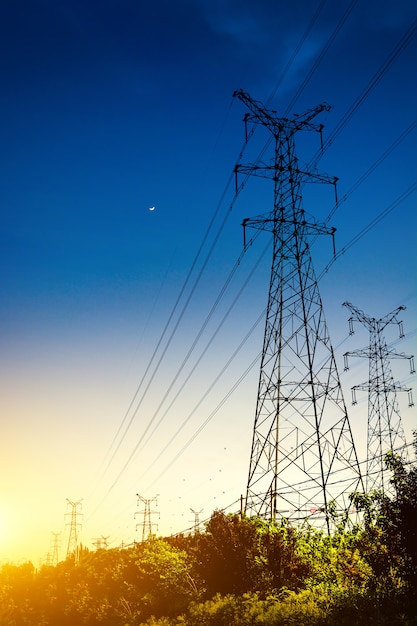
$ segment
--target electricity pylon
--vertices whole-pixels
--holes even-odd
[[[94,539],[93,544],[96,548],[97,550],[102,549],[107,549],[108,547],[108,542],[109,536],[102,536],[99,538]]]
[[[66,558],[70,558],[73,559],[75,564],[78,564],[79,560],[79,556],[78,535],[81,524],[77,520],[77,516],[83,515],[77,510],[80,505],[81,507],[82,500],[75,502],[72,501],[67,498],[67,503],[71,508],[71,512],[65,513],[66,516],[70,515],[70,521],[65,525],[70,527],[70,530],[68,544]]]
[[[142,528],[142,542],[145,542],[148,537],[152,536],[152,530],[155,525],[158,530],[158,525],[153,523],[150,516],[157,514],[159,517],[159,512],[151,510],[151,506],[152,502],[157,502],[157,496],[150,499],[146,499],[137,493],[136,495],[138,499],[137,503],[138,507],[141,502],[144,506],[143,511],[135,512],[135,518],[137,514],[143,514],[143,520],[142,524],[136,524],[136,530],[140,525]]]
[[[404,459],[408,459],[406,439],[403,428],[396,396],[397,392],[407,392],[409,406],[413,406],[413,401],[411,388],[407,388],[394,381],[390,365],[390,359],[397,358],[407,358],[410,362],[410,374],[415,373],[413,356],[398,353],[388,347],[383,332],[389,324],[398,324],[400,339],[404,336],[402,323],[398,318],[399,313],[406,308],[401,306],[379,319],[370,317],[350,303],[346,302],[342,304],[349,309],[352,315],[349,319],[349,335],[354,334],[354,327],[353,322],[360,322],[369,332],[370,339],[368,347],[345,353],[345,370],[349,369],[348,356],[366,357],[369,363],[369,380],[365,382],[352,387],[352,403],[357,404],[356,390],[368,391],[367,459],[366,480],[366,492],[376,489],[386,494],[392,493],[392,487],[390,483],[390,472],[385,468],[384,458],[387,452],[391,451],[401,455]]]
[[[200,530],[200,519],[199,517],[200,515],[203,511],[203,509],[199,511],[195,511],[194,509],[190,508],[190,510],[194,515],[194,534],[199,534]]]
[[[59,552],[60,540],[61,532],[53,532],[52,530],[53,540],[52,551],[51,564],[52,566],[56,566],[58,564],[59,560]]]
[[[348,496],[363,483],[333,351],[328,332],[308,242],[309,235],[334,234],[334,229],[308,219],[302,205],[301,185],[308,182],[336,184],[337,179],[300,169],[295,151],[295,134],[303,130],[321,132],[323,127],[312,122],[320,112],[330,110],[326,103],[291,119],[279,118],[275,111],[269,110],[241,90],[234,94],[250,109],[244,119],[245,123],[259,124],[271,133],[274,141],[274,157],[270,163],[236,164],[235,172],[272,179],[274,184],[274,204],[271,212],[243,220],[243,226],[272,232],[273,251],[265,329],[244,512],[269,519],[284,518],[297,522],[305,520],[330,532],[332,520],[348,514],[350,503]]]

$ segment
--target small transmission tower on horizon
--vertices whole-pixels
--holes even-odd
[[[104,549],[108,549],[109,544],[108,539],[109,541],[109,536],[103,536],[102,534],[102,536],[93,540],[93,544],[96,548],[98,550]]]
[[[81,528],[81,523],[78,522],[77,517],[82,516],[81,512],[78,512],[78,507],[81,507],[82,500],[75,502],[72,501],[67,498],[67,505],[71,506],[71,511],[65,514],[70,516],[70,521],[66,525],[70,527],[70,530],[68,543],[66,557],[68,560],[69,558],[73,559],[75,564],[78,564],[79,560],[79,552],[78,539],[79,531]]]
[[[135,513],[135,518],[137,514],[143,514],[143,520],[142,524],[137,524],[136,529],[141,526],[142,528],[142,542],[146,541],[148,537],[152,536],[152,530],[155,525],[158,530],[158,525],[152,522],[151,516],[157,514],[159,517],[159,512],[157,511],[151,510],[151,506],[154,501],[157,505],[157,496],[150,499],[145,498],[139,494],[136,495],[138,499],[137,504],[139,506],[141,502],[144,506],[144,509]]]
[[[53,540],[52,551],[51,564],[52,566],[56,566],[58,564],[59,560],[59,554],[60,540],[61,532],[53,532],[52,530]]]
[[[407,459],[407,444],[403,428],[396,396],[397,392],[408,392],[408,403],[410,407],[414,406],[411,388],[407,388],[394,381],[390,364],[390,360],[396,358],[408,359],[410,363],[410,374],[415,373],[414,357],[398,353],[388,347],[383,333],[389,324],[398,324],[400,338],[404,337],[402,321],[398,320],[398,315],[405,307],[401,306],[379,319],[374,318],[367,315],[349,302],[342,303],[349,309],[352,315],[349,319],[349,335],[354,334],[354,322],[360,322],[369,332],[370,339],[368,347],[344,353],[345,370],[349,369],[348,356],[367,357],[369,364],[369,379],[365,382],[352,387],[352,403],[357,405],[356,390],[368,391],[367,457],[366,486],[366,492],[376,489],[381,490],[386,494],[391,493],[390,473],[385,466],[384,459],[387,452],[391,451],[398,454]]]
[[[269,110],[241,90],[234,94],[250,111],[244,116],[245,126],[248,122],[262,125],[272,134],[274,141],[274,157],[270,163],[236,164],[235,172],[272,179],[274,184],[274,204],[271,212],[243,220],[243,226],[271,232],[273,237],[273,253],[257,401],[245,502],[245,513],[271,519],[282,517],[298,523],[308,518],[310,523],[325,528],[329,532],[333,520],[348,513],[350,505],[348,495],[362,485],[361,474],[332,347],[329,337],[307,237],[322,234],[334,235],[335,229],[308,219],[302,206],[301,185],[308,182],[336,184],[337,178],[301,170],[295,152],[295,134],[303,130],[321,133],[323,126],[312,122],[319,113],[330,109],[329,105],[323,104],[291,119],[279,118],[275,111]]]
[[[203,511],[203,509],[197,511],[190,507],[190,511],[194,514],[194,524],[193,528],[194,530],[194,534],[197,535],[200,533],[200,515]]]

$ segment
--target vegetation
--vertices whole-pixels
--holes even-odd
[[[214,512],[203,533],[169,538],[154,538],[130,548],[89,551],[84,549],[77,567],[71,560],[36,570],[30,562],[20,566],[5,564],[0,571],[0,626],[70,626],[87,625],[116,626],[265,626],[395,625],[410,626],[417,623],[417,525],[417,468],[408,469],[400,458],[390,453],[385,461],[393,473],[394,497],[390,499],[380,493],[352,494],[352,501],[363,514],[363,523],[351,529],[341,525],[331,537],[311,528],[300,530],[292,527],[219,511]]]

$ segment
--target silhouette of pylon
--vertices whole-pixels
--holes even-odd
[[[383,333],[389,324],[398,324],[400,338],[404,336],[402,323],[398,318],[399,313],[406,308],[401,306],[379,319],[371,317],[347,301],[343,305],[349,309],[352,315],[349,319],[349,331],[352,336],[354,332],[353,322],[360,322],[369,332],[369,346],[353,351],[344,353],[345,365],[345,370],[349,369],[348,356],[364,357],[368,359],[369,365],[369,379],[365,382],[352,387],[352,403],[357,404],[356,390],[368,391],[367,457],[366,482],[366,491],[379,490],[386,494],[395,494],[390,482],[391,474],[386,467],[384,459],[387,452],[391,451],[402,456],[404,460],[408,459],[407,445],[396,396],[398,392],[407,392],[409,406],[413,406],[412,390],[402,386],[394,380],[390,364],[390,360],[395,358],[408,359],[410,363],[410,374],[415,373],[413,357],[397,353],[388,346]]]
[[[270,519],[283,518],[298,522],[307,518],[311,524],[330,530],[332,523],[349,514],[350,505],[349,494],[362,487],[362,479],[352,434],[310,252],[309,237],[321,234],[334,234],[334,229],[308,219],[302,205],[301,185],[308,182],[336,184],[337,179],[304,170],[299,166],[295,151],[295,134],[303,130],[321,132],[323,127],[312,122],[320,112],[330,110],[326,103],[291,119],[279,118],[275,111],[269,110],[241,90],[234,94],[250,109],[245,116],[245,123],[259,124],[272,134],[274,142],[274,156],[271,162],[236,166],[236,187],[238,191],[238,174],[253,175],[272,179],[274,186],[274,202],[272,212],[243,220],[243,226],[271,232],[273,237],[272,262],[265,329],[245,504],[245,513]]]

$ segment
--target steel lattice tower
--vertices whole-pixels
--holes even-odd
[[[291,119],[281,118],[245,93],[239,91],[234,93],[251,111],[245,115],[245,121],[264,126],[272,135],[275,143],[274,159],[268,164],[237,165],[234,171],[273,179],[274,185],[274,204],[272,212],[244,220],[243,225],[272,232],[273,238],[273,253],[262,357],[245,505],[245,513],[271,519],[282,517],[295,521],[305,520],[330,532],[331,521],[349,510],[348,494],[361,487],[362,481],[356,452],[313,266],[308,241],[310,235],[333,234],[335,230],[315,222],[308,222],[302,206],[301,185],[307,182],[336,183],[337,179],[301,170],[295,152],[295,134],[303,130],[322,132],[322,126],[311,121],[321,112],[330,108],[326,103]]]
[[[108,542],[109,536],[102,536],[99,538],[94,539],[93,544],[96,548],[97,550],[104,549],[108,549]]]
[[[59,560],[59,552],[60,540],[61,532],[53,532],[52,530],[53,540],[52,555],[51,560],[51,564],[52,566],[56,566],[58,564]]]
[[[151,519],[151,515],[158,514],[159,517],[159,512],[151,510],[151,506],[152,502],[157,502],[157,496],[150,499],[145,499],[142,495],[136,494],[138,501],[137,500],[138,507],[141,502],[144,506],[144,510],[137,513],[135,513],[135,517],[138,514],[143,514],[143,520],[142,524],[136,524],[136,530],[140,525],[142,528],[142,542],[146,541],[148,537],[152,536],[152,530],[155,525],[157,530],[158,525],[153,523]]]
[[[70,522],[65,525],[70,526],[70,530],[67,550],[66,559],[70,558],[73,559],[75,564],[78,564],[79,558],[78,535],[79,529],[81,528],[81,524],[76,519],[82,514],[78,512],[78,507],[81,506],[82,500],[75,502],[72,501],[67,498],[67,503],[71,508],[71,512],[65,514],[70,516]]]
[[[194,515],[194,533],[195,535],[199,534],[200,530],[200,515],[203,511],[203,509],[199,511],[197,511],[192,508],[190,508],[190,510]]]
[[[369,332],[370,339],[368,347],[345,353],[345,370],[348,370],[348,356],[366,357],[369,362],[369,381],[352,387],[352,403],[357,404],[356,390],[368,391],[367,463],[366,478],[366,492],[377,489],[387,494],[392,492],[390,481],[390,472],[385,468],[384,457],[389,450],[399,454],[404,458],[408,458],[406,441],[396,397],[397,392],[407,391],[409,406],[413,406],[412,392],[410,388],[402,387],[399,383],[394,381],[390,365],[390,359],[397,358],[407,358],[410,362],[410,374],[415,373],[413,357],[397,353],[388,347],[383,333],[388,324],[398,324],[400,339],[404,336],[402,322],[398,320],[398,315],[405,307],[401,306],[379,319],[370,317],[347,301],[342,305],[347,307],[352,314],[349,320],[349,333],[354,334],[353,322],[361,322]]]

